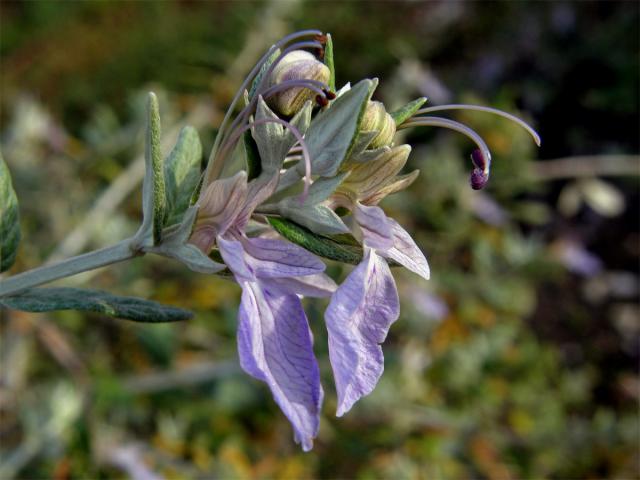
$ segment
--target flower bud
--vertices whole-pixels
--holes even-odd
[[[312,100],[316,97],[317,93],[303,86],[295,86],[295,82],[301,80],[314,80],[327,83],[330,77],[330,69],[309,52],[301,50],[294,50],[283,57],[274,68],[270,77],[270,86],[275,86],[291,81],[294,85],[279,92],[267,99],[267,103],[275,112],[287,117],[292,116],[300,110],[308,100]]]
[[[390,145],[396,132],[396,125],[394,120],[386,110],[383,103],[376,101],[369,101],[364,114],[360,128],[360,132],[369,132],[373,131],[378,132],[367,148],[374,149]]]

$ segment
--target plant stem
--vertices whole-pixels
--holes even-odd
[[[0,281],[0,297],[12,295],[29,288],[35,287],[58,279],[68,277],[83,272],[127,260],[144,253],[135,247],[131,239],[127,239],[114,245],[98,250],[64,260],[56,264],[40,267],[21,273]]]

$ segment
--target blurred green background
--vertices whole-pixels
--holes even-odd
[[[139,212],[145,93],[152,88],[160,97],[164,136],[171,145],[183,124],[197,126],[207,152],[227,104],[256,59],[277,38],[301,28],[318,28],[333,34],[338,84],[376,76],[382,81],[376,95],[391,110],[423,94],[433,104],[465,102],[489,105],[522,115],[538,128],[544,142],[538,150],[524,132],[503,120],[473,112],[453,116],[480,131],[494,152],[494,170],[488,189],[479,193],[468,188],[470,142],[451,131],[415,130],[402,139],[415,146],[407,169],[420,168],[421,176],[409,190],[386,200],[383,206],[412,233],[430,261],[433,280],[424,282],[407,272],[396,270],[403,310],[385,345],[386,370],[376,390],[338,420],[322,316],[326,301],[306,301],[326,393],[321,429],[314,451],[304,455],[293,442],[291,429],[264,385],[239,372],[234,336],[240,289],[230,282],[190,272],[169,260],[146,258],[76,277],[65,282],[150,298],[195,310],[195,319],[184,324],[141,325],[73,312],[39,315],[3,311],[1,324],[0,431],[0,478],[378,478],[382,479],[639,478],[640,325],[639,90],[640,6],[635,2],[201,2],[188,0],[159,2],[1,2],[0,6],[1,145],[21,202],[23,241],[13,273],[117,241],[134,232]],[[329,272],[342,279],[347,271],[331,264]]]

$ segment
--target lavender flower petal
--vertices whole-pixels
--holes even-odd
[[[268,384],[276,401],[293,426],[295,442],[302,444],[303,450],[308,451],[313,447],[313,438],[317,436],[319,425],[319,414],[323,397],[323,391],[320,384],[319,369],[312,348],[312,337],[305,314],[299,299],[294,295],[275,295],[258,282],[243,281],[241,284],[243,291],[239,315],[238,346],[241,366],[250,375]]]
[[[384,251],[393,247],[393,235],[390,224],[384,212],[380,207],[374,206],[366,206],[357,202],[353,211],[353,213],[356,221],[362,231],[364,244],[369,247]]]
[[[246,261],[250,269],[254,271],[257,277],[268,278],[280,278],[310,275],[323,272],[325,268],[324,263],[317,257],[306,250],[294,244],[279,239],[257,238],[242,237],[242,242],[246,255]]]
[[[334,294],[325,314],[325,318],[329,334],[329,350],[338,396],[337,417],[349,411],[355,402],[373,390],[384,370],[384,359],[380,344],[385,340],[389,327],[399,317],[399,302],[396,286],[387,263],[371,249],[367,249],[365,258],[352,272]]]
[[[242,171],[232,177],[214,181],[208,186],[199,202],[199,210],[190,241],[207,255],[215,242],[215,237],[223,234],[232,224],[240,213],[247,198],[247,189],[246,172]]]
[[[323,273],[299,277],[283,278],[273,278],[269,280],[269,287],[285,294],[287,293],[312,297],[330,297],[337,288],[336,284],[330,277]]]
[[[394,260],[413,272],[428,280],[430,276],[430,269],[427,260],[422,252],[410,236],[395,220],[388,218],[389,223],[393,234],[394,242],[393,247],[383,252],[379,252],[384,256]]]

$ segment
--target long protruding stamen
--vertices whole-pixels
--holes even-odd
[[[304,180],[305,184],[302,196],[302,202],[308,197],[308,190],[311,183],[311,158],[305,141],[299,130],[290,123],[279,118],[263,118],[245,125],[235,131],[225,143],[224,147],[220,149],[220,158],[224,159],[225,157],[237,143],[242,134],[254,126],[269,123],[278,123],[289,129],[296,139],[302,150],[302,154],[305,164],[305,173]]]
[[[411,119],[420,118],[415,115],[426,114],[439,111],[460,110],[474,110],[494,114],[510,120],[517,124],[526,130],[532,137],[537,146],[541,146],[541,139],[539,135],[531,126],[521,119],[511,114],[498,109],[478,105],[458,104],[453,104],[447,105],[429,107],[418,110]]]
[[[448,128],[463,134],[470,138],[477,146],[479,149],[472,154],[472,159],[475,167],[471,175],[471,185],[475,190],[482,188],[488,180],[490,170],[491,154],[487,145],[479,134],[465,125],[445,118],[435,117],[413,117],[399,126],[398,129],[402,129],[419,126],[431,126]]]
[[[225,131],[225,128],[238,101],[251,82],[259,72],[263,65],[271,56],[277,50],[295,40],[306,37],[317,37],[322,36],[322,32],[318,30],[302,30],[304,31],[295,32],[285,37],[276,43],[264,54],[244,80],[241,86],[234,97],[222,121],[211,152],[204,178],[205,185],[209,183],[215,177],[219,174],[219,170],[221,170],[221,166],[214,165],[214,161]],[[203,187],[202,191],[206,191]]]
[[[315,92],[320,96],[326,97],[328,86],[322,82],[310,79],[301,79],[299,80],[290,80],[274,86],[266,90],[262,95],[265,100],[283,90],[291,88],[307,88]],[[238,126],[247,122],[250,115],[254,110],[257,103],[258,95],[256,95],[251,101],[236,117],[229,128],[230,136]],[[226,139],[219,148],[223,149],[227,142]]]

